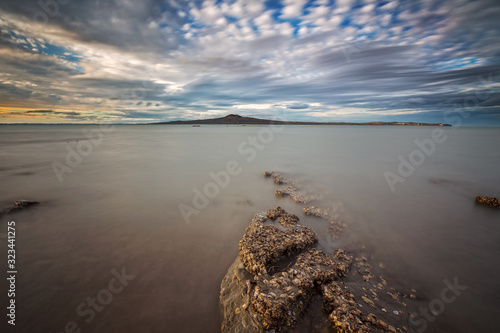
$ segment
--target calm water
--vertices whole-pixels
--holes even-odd
[[[385,170],[397,174],[399,154],[406,159],[417,147],[413,140],[431,139],[432,127],[289,126],[269,137],[269,127],[183,126],[118,126],[97,136],[98,126],[0,126],[0,203],[3,208],[18,199],[38,200],[42,205],[2,219],[1,252],[6,258],[7,249],[5,236],[8,220],[16,220],[17,277],[16,292],[16,332],[63,332],[68,322],[73,322],[84,332],[220,332],[219,283],[237,254],[237,244],[254,214],[278,205],[296,213],[307,223],[298,206],[288,199],[274,197],[275,184],[263,177],[265,170],[279,170],[295,176],[307,188],[321,196],[321,206],[333,208],[338,216],[346,221],[354,238],[364,242],[376,261],[385,262],[387,274],[420,291],[424,295],[423,306],[440,297],[446,279],[468,286],[429,326],[425,332],[494,332],[500,307],[500,211],[474,205],[474,196],[478,194],[500,196],[500,130],[483,128],[444,128],[448,139],[436,147],[404,182],[397,183],[393,193],[384,176]],[[235,160],[241,169],[207,206],[191,216],[189,225],[179,211],[180,203],[193,206],[194,189],[202,190],[212,180],[208,172],[224,170],[230,160]],[[79,144],[85,156],[73,160],[72,172],[63,173],[59,180],[51,164],[66,165],[67,146],[77,149]],[[322,247],[331,249],[343,245],[329,241],[325,235],[320,235]],[[112,270],[117,274],[124,270],[129,279],[124,287],[115,279]],[[6,305],[6,280],[2,278],[0,298],[4,310]],[[107,304],[93,309],[87,302],[97,297]],[[260,134],[258,149],[252,148],[249,138]],[[85,131],[94,130],[94,145],[85,137]],[[9,328],[3,313],[0,329]]]

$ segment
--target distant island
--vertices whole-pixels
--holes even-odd
[[[208,119],[177,121],[150,123],[150,125],[160,124],[171,125],[268,125],[272,124],[283,125],[380,125],[403,126],[452,126],[448,124],[434,123],[402,122],[367,122],[363,123],[347,122],[310,122],[288,121],[269,120],[250,117],[245,117],[234,114],[230,114],[224,117]]]

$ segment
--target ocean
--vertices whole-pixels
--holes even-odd
[[[264,171],[279,171],[296,180],[303,188],[317,197],[316,206],[327,208],[348,225],[349,238],[364,244],[374,263],[383,263],[384,274],[420,292],[419,306],[434,309],[430,318],[418,313],[409,332],[496,332],[500,302],[500,210],[474,203],[475,195],[500,196],[500,130],[493,128],[461,127],[352,126],[235,126],[209,125],[198,127],[179,125],[2,125],[0,131],[0,209],[20,199],[39,201],[40,205],[1,217],[0,244],[4,272],[8,248],[6,222],[15,221],[16,275],[15,292],[16,332],[152,332],[220,332],[221,318],[218,298],[222,279],[238,254],[238,243],[254,214],[279,206],[298,215],[303,223],[312,225],[320,237],[318,247],[330,251],[345,245],[346,239],[332,240],[292,200],[275,196],[276,185],[264,176]],[[441,302],[443,291],[451,282],[460,285],[452,301]],[[0,284],[2,307],[7,314],[9,282],[4,278]],[[12,329],[4,315],[0,325],[3,333]]]

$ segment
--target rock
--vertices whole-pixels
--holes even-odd
[[[307,226],[298,225],[298,217],[287,213],[278,206],[273,210],[269,210],[265,217],[261,214],[256,214],[239,243],[239,255],[247,270],[254,274],[267,273],[267,267],[285,254],[300,251],[315,243],[318,239],[316,234]],[[266,220],[279,217],[283,226],[290,226],[285,232],[272,225],[265,225]],[[272,217],[268,219],[267,214]]]
[[[298,186],[291,180],[287,178],[282,176],[279,172],[271,171],[273,172],[266,171],[263,175],[267,178],[269,177],[274,179],[274,183],[280,185],[285,184],[289,185],[283,189],[275,191],[275,195],[281,197],[290,196],[295,202],[304,204],[314,199],[311,196],[304,192],[300,191]]]
[[[279,172],[273,172],[275,171],[270,172],[266,171],[264,174],[265,178],[270,177],[274,179],[274,183],[275,183],[279,185],[284,184],[288,184],[289,182],[289,180],[284,177],[283,178]]]
[[[220,301],[220,305],[223,316],[223,320],[221,328],[222,332],[234,333],[239,332],[244,332],[248,333],[255,332],[263,332],[262,320],[250,307],[244,308],[247,300],[247,285],[246,281],[251,281],[252,275],[245,270],[239,270],[237,267],[242,263],[238,257],[228,271],[221,284]],[[233,275],[237,276],[233,280]]]
[[[16,200],[13,205],[10,206],[3,209],[0,209],[0,216],[6,214],[12,213],[21,210],[25,209],[29,207],[34,206],[39,204],[40,203],[36,201],[22,200]]]
[[[297,225],[299,221],[299,219],[296,215],[287,213],[287,212],[280,207],[279,206],[274,209],[270,210],[267,211],[266,216],[270,219],[274,220],[278,219],[279,223],[283,226],[287,227],[291,227]]]
[[[288,213],[279,206],[262,214],[256,214],[239,244],[239,257],[230,268],[221,285],[220,303],[223,315],[222,332],[240,332],[244,321],[251,332],[261,332],[266,329],[279,331],[294,327],[299,317],[306,311],[317,286],[324,286],[345,275],[352,259],[342,250],[337,250],[331,258],[321,251],[310,247],[317,241],[317,236],[310,228],[300,225],[298,217]],[[280,272],[272,273],[271,265],[275,262],[296,254],[294,264]],[[278,221],[287,229],[281,230],[273,225],[265,224],[270,220]],[[346,297],[351,299],[352,295],[346,292]],[[298,253],[301,249],[306,252]]]
[[[336,282],[332,282],[322,287],[322,293],[325,304],[324,306],[326,311],[331,312],[329,316],[330,321],[332,321],[337,332],[342,333],[352,332],[365,333],[370,332],[369,328],[366,324],[373,320],[374,314],[365,319],[362,314],[353,298],[351,293],[343,289]]]
[[[28,207],[34,205],[38,205],[39,203],[40,202],[25,200],[19,200],[14,202],[14,205],[18,207]]]
[[[349,257],[344,249],[338,249],[330,256],[314,247],[319,238],[312,229],[301,224],[297,216],[289,213],[280,207],[275,208],[255,215],[238,245],[239,255],[228,271],[221,284],[220,303],[223,318],[221,329],[223,333],[260,332],[289,332],[295,329],[303,329],[304,320],[297,328],[297,324],[307,311],[315,309],[319,295],[323,302],[323,309],[336,332],[341,333],[395,332],[403,330],[401,324],[406,323],[411,312],[395,311],[400,308],[399,297],[404,297],[392,287],[393,293],[385,292],[391,286],[382,276],[372,275],[367,253],[362,245],[356,245],[354,250],[350,246]],[[304,214],[321,217],[342,230],[346,225],[330,219],[325,212],[314,206],[304,208]],[[289,190],[294,186],[292,181],[275,172],[266,172],[264,176],[273,178],[277,184],[288,184],[286,194],[291,196]],[[309,332],[318,331],[318,321],[313,321],[306,326]],[[359,256],[354,262],[352,254]],[[354,263],[356,270],[350,270]],[[363,307],[359,302],[369,304]],[[396,316],[392,315],[386,308],[391,310]],[[377,290],[385,290],[378,295]],[[362,282],[371,279],[372,283]],[[380,278],[381,284],[374,281]]]
[[[283,197],[290,196],[295,202],[305,204],[310,200],[305,193],[299,191],[297,187],[293,186],[287,186],[287,187],[281,190],[276,190],[275,193],[276,196]]]
[[[327,217],[328,215],[328,213],[327,212],[320,209],[320,208],[313,206],[309,206],[311,207],[304,207],[303,210],[306,215],[308,215],[318,217]]]
[[[363,301],[373,307],[375,307],[374,303],[371,300],[364,296],[362,296]]]
[[[499,208],[500,208],[500,199],[494,198],[496,197],[477,196],[476,195],[475,200],[477,203],[492,207]]]

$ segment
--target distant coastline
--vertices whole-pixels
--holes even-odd
[[[271,124],[280,125],[348,125],[381,126],[451,126],[453,125],[442,123],[432,123],[410,122],[396,122],[398,121],[388,122],[377,121],[369,122],[316,122],[294,121],[286,121],[262,119],[251,117],[246,117],[234,114],[230,114],[226,116],[218,118],[191,120],[181,120],[164,122],[146,123],[107,123],[107,125],[197,125],[194,127],[199,127],[198,125],[273,125]],[[98,123],[0,123],[0,125],[74,125],[86,126],[91,125],[98,125]]]
[[[288,121],[269,120],[250,117],[245,117],[235,114],[231,114],[224,117],[218,118],[193,120],[177,121],[150,123],[147,125],[223,125],[268,125],[272,124],[281,125],[353,125],[392,126],[452,126],[448,124],[436,123],[403,122],[367,122],[363,123],[347,122],[310,122]]]

